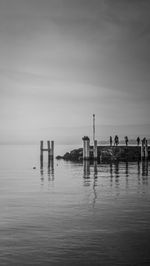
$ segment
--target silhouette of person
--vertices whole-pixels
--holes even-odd
[[[137,144],[139,147],[140,141],[140,139],[138,135],[137,140]]]
[[[142,146],[145,146],[146,142],[146,138],[144,137],[142,140]]]
[[[127,147],[128,145],[128,137],[126,135],[124,139],[125,139],[125,143]]]
[[[116,135],[114,139],[114,142],[115,146],[118,146],[119,142],[119,137]]]
[[[112,146],[112,136],[110,136],[110,146]]]

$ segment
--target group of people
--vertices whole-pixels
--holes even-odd
[[[116,134],[114,138],[114,146],[118,146],[119,142],[119,138]],[[110,146],[112,146],[113,140],[111,135],[110,138]]]
[[[114,146],[118,146],[119,142],[119,138],[118,135],[115,135],[114,140]],[[126,146],[128,146],[128,141],[129,143],[128,136],[125,136],[124,138]],[[140,144],[140,137],[138,136],[136,140],[137,142],[138,147]],[[143,138],[142,141],[142,145],[146,144],[146,140],[147,142],[146,138]],[[110,136],[110,146],[112,146],[113,142],[112,136]]]

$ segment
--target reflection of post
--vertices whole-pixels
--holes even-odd
[[[54,180],[54,160],[52,160],[51,170],[52,180]]]
[[[126,172],[126,177],[128,177],[128,162],[126,160],[126,169],[125,174]]]
[[[97,161],[94,161],[94,178],[97,178]]]
[[[93,187],[93,192],[94,196],[93,201],[93,207],[94,209],[95,205],[97,197],[96,189],[97,183],[97,179],[94,178]]]
[[[140,161],[138,160],[137,164],[138,176],[139,178],[140,174]]]
[[[51,181],[49,180],[54,180],[54,161],[52,157],[52,160],[50,156],[49,158],[48,163],[48,180]]]
[[[42,164],[40,168],[41,179],[42,183],[44,180],[44,175],[43,166]]]
[[[119,176],[119,163],[117,161],[115,164],[115,174],[118,179]]]
[[[85,161],[84,159],[83,164],[84,178],[89,178],[90,176],[90,162],[86,160]]]
[[[94,160],[97,160],[97,140],[94,140],[93,153]]]
[[[110,163],[110,174],[111,180],[113,177],[113,172],[112,163]]]
[[[142,176],[148,176],[148,160],[144,160],[146,161],[142,161]]]

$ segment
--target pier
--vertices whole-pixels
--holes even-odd
[[[132,146],[126,145],[120,145],[116,146],[108,145],[102,146],[104,145],[99,146],[98,147],[97,142],[95,139],[94,145],[90,145],[90,140],[88,136],[85,136],[82,138],[83,142],[83,160],[87,160],[106,161],[112,161],[121,160],[123,161],[128,160],[132,161],[139,160],[145,160],[149,158],[150,158],[150,148],[147,143],[147,141],[145,138],[145,142],[143,142],[142,141],[141,146],[130,145]]]
[[[48,139],[47,144],[47,148],[44,148],[44,142],[42,139],[40,142],[40,157],[41,169],[43,166],[43,158],[44,152],[47,152],[48,154],[48,167],[50,164],[54,159],[54,141],[51,141],[51,143]]]

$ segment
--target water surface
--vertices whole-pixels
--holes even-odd
[[[43,169],[40,168],[39,153],[39,146],[6,146],[2,145],[0,151],[0,265],[105,265],[150,265],[150,250],[149,246],[150,236],[150,181],[149,162],[142,162],[111,164],[92,165],[79,163],[73,163],[62,161],[55,161],[48,169],[47,159],[45,155]]]

